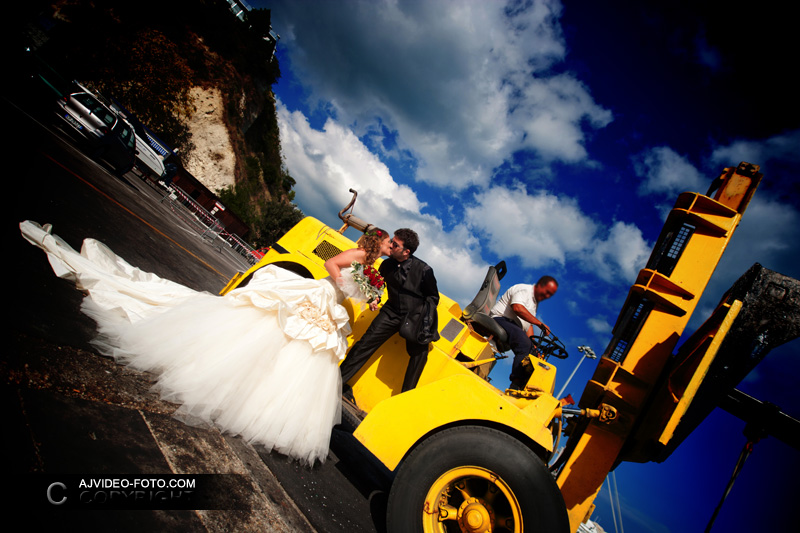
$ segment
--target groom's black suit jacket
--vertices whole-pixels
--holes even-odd
[[[343,384],[347,383],[369,359],[376,350],[393,335],[398,332],[409,313],[422,307],[426,301],[430,301],[435,311],[439,298],[439,294],[433,270],[425,263],[412,255],[406,261],[399,263],[391,258],[384,260],[379,269],[387,285],[388,299],[361,338],[351,348],[340,367]],[[402,391],[410,390],[415,387],[420,377],[427,359],[428,345],[406,340],[406,348],[410,358],[403,383]]]
[[[412,255],[405,261],[401,263],[391,257],[384,260],[378,269],[386,282],[388,295],[388,301],[383,305],[382,309],[404,315],[422,305],[426,299],[431,301],[434,307],[438,304],[439,296],[438,288],[433,271],[425,262]]]

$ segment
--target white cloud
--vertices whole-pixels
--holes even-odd
[[[343,208],[351,198],[350,188],[357,190],[362,197],[357,204],[357,211],[366,207],[377,207],[375,203],[391,200],[397,209],[417,214],[422,206],[414,193],[409,187],[395,183],[385,165],[374,156],[352,132],[331,119],[327,121],[322,132],[311,128],[305,116],[299,112],[290,112],[278,101],[278,117],[280,129],[282,150],[291,173],[297,182],[295,190],[304,207],[313,206],[309,213],[326,220]]]
[[[470,1],[448,2],[407,1],[337,2],[305,2],[295,0],[271,3],[273,24],[280,33],[294,69],[311,91],[313,108],[320,101],[332,104],[339,122],[354,126],[361,135],[377,122],[398,132],[398,145],[419,159],[417,178],[436,185],[460,188],[473,184],[487,185],[493,169],[518,150],[530,150],[545,161],[587,162],[583,128],[600,128],[611,122],[611,114],[594,102],[587,88],[570,74],[553,75],[547,69],[564,58],[565,47],[558,20],[562,7],[556,0],[538,0],[522,4]]]
[[[643,179],[639,187],[638,192],[643,195],[650,194],[663,194],[674,196],[682,192],[689,190],[697,192],[705,192],[708,186],[708,179],[702,175],[686,158],[680,155],[670,148],[664,146],[653,148],[634,158],[634,165],[637,176]]]
[[[351,199],[350,187],[359,192],[354,212],[355,215],[389,231],[402,227],[410,227],[419,233],[421,243],[417,255],[433,267],[441,291],[462,304],[468,303],[477,291],[488,266],[481,261],[478,241],[461,225],[445,233],[440,219],[423,213],[424,205],[410,188],[396,183],[387,168],[353,133],[332,119],[328,120],[322,132],[311,128],[305,116],[299,112],[290,112],[278,101],[278,119],[281,137],[282,151],[291,174],[297,182],[295,186],[299,207],[308,215],[318,218],[332,227],[338,227],[340,223],[336,215]],[[457,276],[452,274],[457,263]]]
[[[445,231],[440,219],[424,212],[425,205],[411,188],[396,182],[385,165],[352,132],[333,119],[328,119],[322,131],[311,128],[305,116],[299,112],[290,112],[278,101],[278,115],[283,153],[288,167],[296,182],[295,188],[301,209],[333,226],[339,225],[335,214],[351,199],[350,187],[359,191],[355,214],[390,231],[399,227],[411,227],[419,233],[421,244],[418,255],[434,267],[442,291],[463,305],[474,296],[488,266],[481,258],[481,242],[500,258],[519,257],[525,267],[563,269],[569,258],[609,282],[628,281],[642,265],[649,250],[637,228],[619,222],[610,228],[607,236],[601,234],[598,225],[582,211],[575,200],[541,192],[529,195],[520,183],[513,188],[493,187],[474,196],[474,202],[465,208],[465,223]],[[454,264],[458,264],[458,276],[447,276],[452,273]]]
[[[737,165],[741,160],[766,167],[772,162],[778,161],[784,164],[789,163],[800,164],[800,130],[794,130],[762,141],[754,140],[737,140],[727,146],[721,146],[715,149],[711,156],[711,163],[720,166],[726,166]],[[776,179],[777,175],[771,178]]]
[[[598,333],[606,334],[611,333],[613,327],[606,318],[601,316],[593,317],[587,320],[587,325],[593,332]]]
[[[631,282],[648,258],[651,246],[644,239],[640,230],[633,225],[617,221],[607,231],[583,212],[575,200],[554,195],[541,191],[532,195],[527,193],[523,186],[519,184],[513,188],[493,187],[475,195],[475,202],[465,208],[465,214],[470,226],[484,235],[487,248],[501,257],[518,256],[525,267],[540,269],[564,268],[568,261],[610,283]]]
[[[532,195],[527,194],[522,184],[513,188],[493,187],[475,195],[475,203],[466,207],[466,218],[472,227],[485,234],[488,248],[501,257],[518,256],[526,267],[539,268],[564,265],[567,255],[579,252],[586,248],[596,230],[596,225],[590,218],[583,214],[575,201],[542,192]]]
[[[652,245],[646,242],[638,227],[617,220],[610,229],[607,238],[595,241],[588,252],[588,262],[591,266],[594,274],[607,282],[622,281],[632,283],[640,269],[644,267],[651,251]]]
[[[522,146],[537,152],[547,160],[560,160],[570,162],[580,162],[588,157],[583,145],[584,136],[582,126],[584,119],[595,127],[603,127],[611,121],[611,114],[594,104],[585,86],[573,77],[562,74],[551,78],[535,79],[520,84],[523,88],[523,97],[520,101],[516,110],[509,117],[517,130],[523,133]]]

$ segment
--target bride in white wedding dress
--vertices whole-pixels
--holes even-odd
[[[357,297],[361,294],[352,277],[351,263],[372,265],[377,258],[391,252],[389,235],[383,230],[371,230],[358,241],[358,248],[347,250],[325,262],[330,277],[320,280],[306,279],[275,266],[260,268],[246,286],[234,290],[222,297],[195,290],[135,268],[98,241],[86,238],[79,254],[49,228],[27,220],[19,225],[24,238],[45,251],[56,275],[73,281],[78,288],[88,293],[80,309],[98,323],[98,334],[93,343],[100,352],[139,370],[151,372],[158,376],[155,386],[164,399],[180,404],[178,415],[199,418],[225,431],[309,464],[326,459],[332,427],[341,420],[341,376],[337,365],[345,355],[350,328],[347,311],[341,304],[345,296]]]

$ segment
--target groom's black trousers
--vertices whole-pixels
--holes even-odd
[[[343,386],[351,379],[380,347],[393,335],[398,332],[406,315],[396,312],[387,305],[382,308],[361,338],[351,348],[340,367]],[[406,340],[406,349],[410,358],[402,388],[403,393],[416,387],[427,360],[429,344],[419,344]]]

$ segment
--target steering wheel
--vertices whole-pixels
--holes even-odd
[[[538,350],[543,358],[546,360],[550,355],[559,359],[565,359],[568,357],[568,353],[564,344],[564,343],[551,333],[550,335],[546,335],[543,329],[540,332],[538,336],[531,337],[534,344],[534,350]]]

